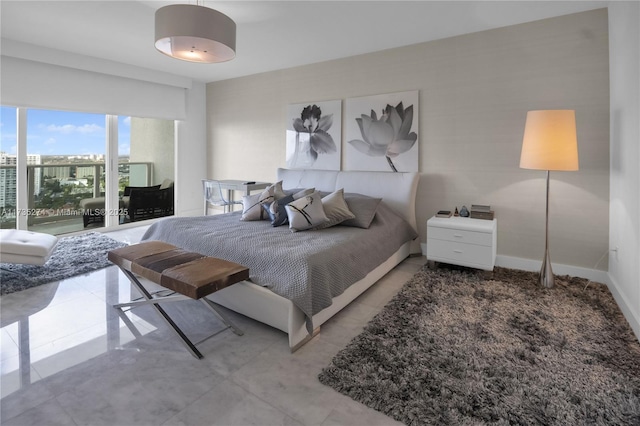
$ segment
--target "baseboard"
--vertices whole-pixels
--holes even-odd
[[[637,339],[640,341],[640,316],[633,310],[628,302],[628,298],[626,297],[619,291],[620,287],[614,278],[609,275],[609,283],[608,287],[620,309],[630,325]]]
[[[623,314],[631,327],[637,339],[640,341],[640,313],[636,313],[632,308],[632,305],[624,294],[620,291],[620,287],[608,272],[604,271],[568,265],[552,263],[554,274],[561,275],[566,275],[584,278],[596,282],[606,284]],[[541,266],[541,260],[537,261],[535,260],[508,256],[498,255],[496,259],[496,266],[527,271],[538,271]],[[427,251],[426,243],[421,243],[422,253],[426,256]]]
[[[596,282],[608,285],[611,283],[607,271],[586,268],[576,266],[552,263],[552,268],[555,275],[566,275],[583,278]],[[496,259],[496,266],[527,271],[540,271],[542,261],[501,255],[498,255]]]
[[[552,263],[553,272],[557,275],[568,275],[582,278],[609,285],[610,283],[608,273],[605,271],[586,268],[568,265]],[[527,271],[538,271],[541,267],[541,260],[536,260],[507,256],[501,255],[497,255],[496,260],[496,266]],[[422,254],[426,256],[427,251],[427,247],[426,243],[421,243]]]

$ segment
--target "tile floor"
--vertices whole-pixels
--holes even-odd
[[[0,364],[0,420],[3,425],[353,425],[381,425],[398,424],[391,419],[321,384],[316,377],[339,350],[347,344],[425,262],[424,256],[407,259],[322,327],[319,335],[293,354],[289,352],[286,334],[230,311],[229,315],[245,332],[243,337],[226,330],[198,345],[206,358],[199,360],[192,357],[150,307],[141,307],[120,316],[110,305],[130,298],[133,291],[127,279],[115,266],[95,272],[1,297]],[[179,324],[194,341],[223,326],[200,303],[188,301],[168,305]],[[108,234],[114,238],[130,243],[138,242],[146,228],[132,228]]]

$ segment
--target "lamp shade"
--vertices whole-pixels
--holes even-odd
[[[157,10],[155,14],[155,47],[161,52],[172,57],[190,62],[211,63],[228,61],[235,57],[236,39],[236,23],[227,16],[213,9],[197,5],[177,4],[163,7]]]
[[[575,110],[538,110],[528,112],[525,127],[521,153],[520,168],[542,170],[572,171],[579,170],[575,114]]]

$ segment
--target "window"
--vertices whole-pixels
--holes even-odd
[[[106,134],[105,129],[106,115],[33,109],[27,111],[27,159],[28,229],[33,231],[60,234],[82,230],[86,222],[83,213],[84,208],[103,209],[106,186],[104,169],[105,163]],[[85,205],[88,200],[102,199],[97,204]],[[94,221],[98,227],[104,226],[104,220]]]
[[[127,213],[128,200],[124,193],[127,186],[151,186],[174,180],[174,121],[166,120],[111,116],[100,114],[32,109],[21,115],[18,108],[1,106],[0,183],[1,228],[20,228],[57,235],[92,228],[173,214],[173,192],[168,206],[166,199],[160,210],[149,201],[140,206],[146,212],[135,217]],[[26,165],[18,164],[17,148],[19,143],[16,130],[19,116],[26,121]],[[109,152],[117,152],[117,178],[111,179],[108,165]],[[117,119],[118,135],[108,136],[107,127]],[[121,208],[106,210],[106,199],[117,199],[113,204]],[[18,183],[19,172],[25,169],[27,178]],[[22,226],[19,215],[25,216]],[[20,190],[25,198],[20,201]]]
[[[3,107],[0,107],[0,227],[4,229],[16,227],[16,191],[17,187],[16,182],[16,165],[17,131],[16,127],[17,123],[17,109],[12,107]]]

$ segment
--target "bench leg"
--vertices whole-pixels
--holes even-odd
[[[156,303],[150,303],[182,341],[192,355],[200,360],[203,356],[195,346],[170,317],[163,308]],[[120,268],[130,280],[134,286],[138,289],[146,300],[152,300],[153,296],[148,292],[133,273],[123,268]],[[116,305],[117,310],[121,308]]]
[[[241,336],[244,334],[242,330],[235,325],[222,310],[217,307],[221,306],[210,300],[205,296],[200,299],[212,312],[218,316],[227,327],[232,329],[235,334]]]

